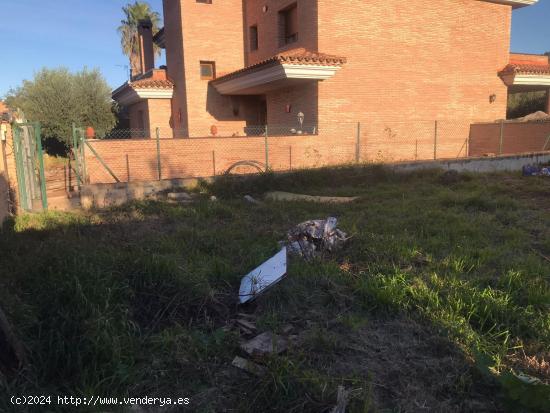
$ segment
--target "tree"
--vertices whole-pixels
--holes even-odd
[[[124,55],[129,56],[132,73],[139,73],[139,45],[137,41],[138,29],[139,20],[150,19],[152,23],[152,28],[153,34],[159,30],[160,22],[160,15],[152,10],[150,5],[146,2],[137,0],[132,4],[130,3],[122,8],[125,15],[125,19],[121,21],[118,31],[121,37],[121,44]],[[160,49],[155,44],[154,48],[157,55],[160,55]]]
[[[514,119],[522,117],[538,111],[546,111],[546,91],[534,91],[532,92],[521,92],[509,94],[508,100],[507,119]]]
[[[100,134],[109,131],[114,127],[116,120],[113,111],[113,105],[110,88],[98,69],[90,70],[85,68],[81,71],[73,74],[67,68],[49,69],[45,68],[36,73],[32,81],[25,80],[22,86],[9,92],[5,103],[12,109],[21,109],[29,121],[40,122],[42,127],[42,135],[44,139],[54,139],[68,146],[72,144],[72,124],[74,123],[78,126],[92,126]]]

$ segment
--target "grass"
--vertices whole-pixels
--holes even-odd
[[[380,167],[350,168],[307,170],[284,175],[269,174],[241,179],[222,178],[212,184],[203,184],[201,201],[183,206],[157,202],[137,202],[102,212],[25,215],[4,226],[0,241],[0,301],[29,352],[29,365],[16,375],[1,378],[2,394],[35,394],[191,397],[191,411],[296,412],[329,411],[335,405],[338,385],[353,389],[349,412],[400,411],[543,411],[547,406],[550,352],[549,178],[523,178],[515,174],[459,175],[457,181],[449,184],[438,170],[399,175]],[[287,279],[248,307],[237,308],[236,297],[241,276],[275,253],[287,230],[300,221],[336,215],[341,228],[354,236],[344,250],[311,264],[291,259]],[[224,327],[242,311],[253,314],[260,331],[280,332],[290,323],[296,336],[290,351],[264,361],[270,373],[258,379],[231,367],[232,358],[239,353],[240,334]],[[252,205],[241,200],[244,193],[258,196],[270,189],[321,195],[359,195],[361,199],[349,205],[324,205],[299,202]],[[547,385],[528,386],[510,372],[535,376]],[[0,395],[0,411],[16,411],[6,398]],[[212,193],[220,199],[217,203],[207,200]],[[89,407],[81,411],[106,411]]]
[[[52,168],[64,167],[68,165],[69,159],[66,157],[53,155],[45,154],[43,155],[44,165],[46,170]]]

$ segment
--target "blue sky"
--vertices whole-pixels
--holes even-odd
[[[1,0],[0,38],[4,50],[0,66],[0,98],[11,88],[20,85],[23,79],[32,79],[33,73],[44,66],[51,67],[64,66],[76,71],[85,66],[90,68],[99,67],[112,88],[118,86],[126,80],[126,70],[123,66],[128,64],[127,59],[121,52],[116,30],[122,17],[121,7],[130,0]],[[511,50],[530,53],[542,53],[550,50],[550,0],[540,0],[537,5],[514,11]],[[162,0],[148,0],[155,10],[162,12]]]

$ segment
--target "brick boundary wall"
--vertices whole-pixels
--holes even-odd
[[[545,144],[550,134],[550,122],[516,122],[506,121],[502,123],[484,123],[472,124],[470,133],[469,156],[481,156],[491,154],[511,154],[542,151]],[[546,149],[550,151],[550,141]],[[502,141],[501,138],[501,129],[502,131]]]
[[[148,181],[125,183],[109,183],[87,184],[82,186],[81,195],[81,204],[84,209],[110,207],[123,204],[132,200],[151,199],[165,199],[162,191],[195,188],[198,180],[190,177],[189,179],[173,179],[157,181]],[[417,170],[428,169],[454,170],[462,172],[486,173],[504,171],[520,171],[526,165],[550,162],[550,152],[505,156],[440,160],[388,163],[387,167],[399,172],[406,173]]]
[[[379,122],[375,121],[361,125],[358,139],[358,123],[335,124],[323,127],[319,135],[270,136],[267,140],[269,168],[276,171],[353,163],[359,157],[359,162],[388,162],[466,157],[471,121],[437,121],[419,121]],[[208,177],[223,173],[233,164],[240,161],[253,161],[265,166],[266,156],[266,139],[262,136],[252,137],[164,138],[160,139],[161,179]],[[156,139],[126,139],[122,140],[89,140],[88,142],[122,182],[133,181],[148,181],[158,179]],[[86,166],[89,183],[109,183],[115,181],[93,153],[86,147]],[[242,169],[243,173],[251,170]]]
[[[230,166],[241,161],[252,161],[265,166],[266,156],[265,137],[236,137],[234,138],[190,138],[176,139],[170,138],[160,139],[161,178],[166,179],[214,176],[225,172]],[[271,169],[277,171],[352,162],[355,158],[356,136],[349,135],[341,137],[337,150],[334,150],[334,140],[316,136],[283,136],[267,138],[268,154],[268,164]],[[146,181],[158,179],[157,156],[157,139],[132,139],[130,140],[94,140],[88,141],[121,181]],[[86,147],[86,168],[90,183],[107,183],[115,181],[90,150]]]

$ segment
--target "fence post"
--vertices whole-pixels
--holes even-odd
[[[36,123],[34,128],[36,143],[38,160],[39,162],[39,170],[41,185],[41,198],[43,210],[48,210],[47,192],[45,176],[43,156],[41,138],[41,127],[39,123]]]
[[[130,182],[131,178],[130,169],[129,159],[129,155],[127,153],[125,156],[126,160],[127,178],[127,182]]]
[[[86,162],[85,149],[84,140],[87,139],[84,130],[81,130],[81,132],[79,138],[79,147],[81,154],[80,153],[81,159],[81,169],[82,181],[85,185],[88,181],[87,176],[87,169]]]
[[[269,156],[268,137],[268,127],[266,123],[265,130],[265,134],[264,138],[265,142],[265,171],[267,172],[269,168]]]
[[[504,128],[504,120],[501,120],[500,124],[500,128],[499,147],[499,155],[502,155],[503,151],[503,146]]]
[[[160,142],[160,128],[156,127],[156,139],[157,159],[158,178],[159,182],[162,178],[161,165],[161,161]]]
[[[72,128],[73,152],[73,153],[75,161],[75,169],[77,181],[77,187],[80,192],[81,186],[81,175],[79,158],[78,147],[78,141],[76,136],[77,130],[75,123],[73,121]]]
[[[434,160],[438,159],[437,158],[437,152],[438,134],[438,122],[436,119],[435,123],[434,138]]]
[[[293,146],[289,145],[289,170],[292,170],[292,147]]]
[[[357,123],[356,138],[356,150],[355,159],[356,163],[359,163],[360,161],[360,147],[361,143],[360,139],[361,135],[361,123],[359,122]]]
[[[215,152],[213,149],[212,154],[213,171],[213,176],[216,176],[216,163]]]

